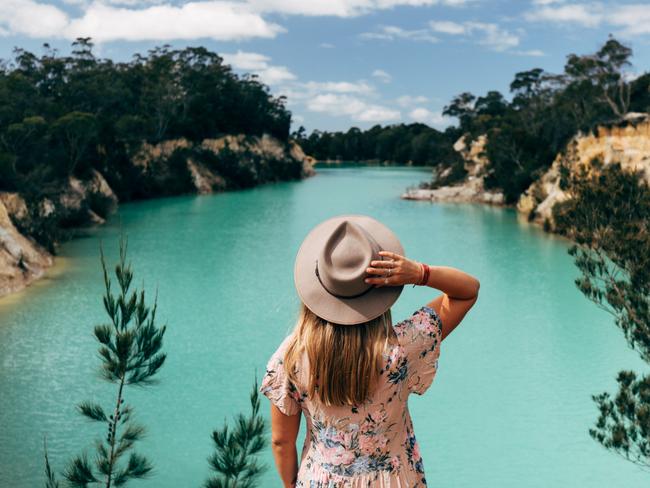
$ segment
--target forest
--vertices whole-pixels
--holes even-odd
[[[0,72],[0,191],[16,191],[28,197],[37,197],[70,175],[84,176],[92,169],[100,170],[121,201],[142,197],[138,177],[130,159],[142,142],[156,143],[175,138],[185,138],[193,142],[228,134],[258,135],[269,134],[284,142],[288,140],[292,114],[285,108],[285,98],[272,96],[268,88],[253,75],[237,76],[219,55],[200,46],[175,50],[166,45],[150,50],[147,55],[135,54],[130,62],[114,62],[109,59],[99,59],[92,52],[93,44],[89,38],[77,38],[69,56],[62,56],[45,44],[45,53],[40,56],[19,48],[14,49],[14,60],[3,60]]]
[[[596,52],[584,55],[568,54],[563,73],[555,74],[536,68],[516,73],[510,85],[510,101],[500,91],[492,90],[479,97],[466,91],[458,95],[443,109],[443,114],[458,119],[458,125],[441,132],[420,124],[376,126],[364,131],[352,127],[346,132],[327,132],[313,131],[309,136],[302,131],[294,133],[305,150],[320,159],[387,160],[402,164],[460,166],[451,146],[463,133],[473,138],[487,133],[486,154],[490,162],[485,186],[503,189],[507,203],[515,202],[521,193],[550,166],[557,153],[563,150],[570,138],[580,131],[587,132],[600,125],[618,124],[635,113],[650,113],[650,73],[630,76],[628,70],[631,66],[632,49],[611,36]],[[459,180],[463,171],[453,171]]]

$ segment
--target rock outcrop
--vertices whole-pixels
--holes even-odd
[[[645,120],[627,123],[622,126],[612,127],[600,127],[592,134],[578,134],[570,141],[565,150],[557,156],[549,170],[530,186],[518,201],[517,208],[520,214],[530,221],[544,226],[550,231],[554,230],[553,209],[556,204],[570,198],[561,187],[561,175],[573,173],[581,167],[589,169],[591,160],[600,160],[605,165],[615,162],[620,163],[623,169],[642,171],[646,181],[650,182],[650,121],[647,117]]]
[[[245,186],[253,186],[272,181],[304,178],[314,174],[313,159],[306,156],[299,145],[293,142],[286,144],[268,135],[258,137],[238,135],[230,135],[215,139],[207,139],[196,145],[185,139],[168,140],[155,145],[144,143],[137,150],[131,159],[138,181],[145,189],[139,197],[143,198],[182,193],[212,193]],[[31,238],[20,233],[19,228],[31,229],[34,220],[47,219],[59,228],[102,224],[118,203],[118,198],[102,174],[95,170],[86,178],[70,177],[52,194],[28,205],[18,193],[0,193],[0,297],[22,289],[41,276],[53,262],[53,256]]]
[[[467,144],[465,135],[454,144],[454,149],[461,154],[464,161],[464,169],[468,174],[462,183],[430,189],[418,188],[408,189],[400,198],[415,200],[428,200],[436,202],[469,202],[500,205],[504,204],[505,199],[503,193],[499,191],[487,190],[484,185],[485,171],[489,161],[485,155],[485,147],[487,140],[485,134]],[[434,176],[434,180],[444,178],[451,168],[447,168],[440,173]]]
[[[35,280],[41,277],[47,268],[52,265],[52,256],[40,246],[20,233],[13,224],[10,214],[18,215],[27,213],[27,209],[24,202],[20,196],[14,193],[0,193],[0,296],[21,290]]]

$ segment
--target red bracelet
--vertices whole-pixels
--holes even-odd
[[[429,281],[429,274],[431,271],[428,264],[420,263],[422,267],[422,278],[417,284],[417,285],[422,286],[426,285]]]
[[[421,263],[424,272],[423,277],[420,283],[418,284],[421,286],[427,285],[429,277],[430,271],[430,267],[426,264],[425,263]]]

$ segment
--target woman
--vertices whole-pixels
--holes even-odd
[[[277,469],[285,487],[335,488],[342,487],[421,487],[426,485],[423,465],[408,409],[407,398],[410,393],[424,394],[436,374],[441,343],[461,321],[477,299],[480,283],[473,277],[455,268],[427,265],[407,258],[397,237],[385,226],[371,217],[360,215],[341,215],[322,222],[307,235],[296,256],[293,278],[302,303],[295,331],[282,342],[269,361],[260,389],[271,401],[272,447]],[[408,318],[393,326],[390,309],[408,283],[440,289],[442,294],[417,310]],[[299,464],[295,449],[302,413],[307,420],[307,433]]]

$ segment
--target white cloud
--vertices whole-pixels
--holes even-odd
[[[490,23],[470,21],[466,21],[461,23],[458,22],[444,21],[429,21],[429,27],[434,32],[448,35],[470,37],[477,43],[496,51],[504,51],[515,47],[519,45],[520,40],[518,35],[511,32],[495,23]]]
[[[319,44],[319,47],[329,49],[335,48],[335,45],[330,43],[326,43],[324,42]]]
[[[579,24],[588,27],[596,27],[602,22],[603,18],[602,6],[599,4],[568,4],[557,6],[543,6],[525,14],[525,18],[530,21],[545,21],[559,23],[570,23]]]
[[[387,83],[391,82],[392,78],[390,74],[383,70],[379,69],[375,69],[372,73],[372,76],[385,83]]]
[[[238,51],[233,54],[223,54],[224,61],[237,69],[257,74],[262,81],[270,85],[272,85],[296,79],[296,76],[292,73],[284,66],[279,66],[271,65],[269,57],[258,53],[250,52]]]
[[[440,4],[450,6],[462,6],[472,0],[247,0],[257,11],[267,13],[279,13],[293,15],[351,17],[365,14],[373,11],[389,9],[400,6],[431,6]]]
[[[470,32],[478,31],[482,34],[482,38],[477,42],[480,44],[485,45],[494,50],[501,51],[517,46],[520,40],[518,36],[508,31],[493,23],[471,22],[464,23]]]
[[[411,119],[417,122],[424,123],[439,127],[445,127],[450,125],[450,119],[442,115],[441,111],[434,112],[422,107],[418,107],[410,111],[409,116]]]
[[[538,57],[542,57],[546,55],[542,50],[536,49],[532,49],[530,50],[521,50],[513,51],[513,53],[518,55],[525,56]]]
[[[138,9],[113,6],[97,1],[85,6],[81,17],[71,18],[63,11],[54,6],[29,0],[1,0],[0,5],[0,27],[12,34],[24,35],[35,38],[50,37],[71,39],[89,36],[96,42],[123,40],[127,41],[191,39],[209,38],[217,40],[230,41],[257,37],[271,38],[284,31],[281,26],[267,21],[245,4],[226,1],[203,1],[189,2],[180,6],[166,5],[156,5]]]
[[[636,5],[625,5],[619,7],[607,17],[608,22],[616,26],[623,28],[622,34],[629,36],[641,35],[646,34],[650,34],[650,4],[638,4]]]
[[[377,32],[365,32],[359,35],[362,39],[375,39],[388,40],[403,39],[417,41],[438,42],[438,39],[427,29],[408,30],[395,26],[381,25]]]
[[[479,44],[484,45],[495,51],[504,51],[518,46],[520,41],[519,36],[505,29],[494,23],[467,21],[461,23],[450,21],[430,21],[429,26],[433,32],[457,36],[464,36],[474,38],[475,42]]]
[[[431,21],[429,25],[433,31],[443,33],[445,34],[458,35],[466,33],[466,27],[462,24],[456,22],[450,21]]]
[[[411,106],[427,103],[429,98],[422,96],[417,96],[403,95],[396,100],[398,105],[404,108],[413,107]]]
[[[69,20],[66,13],[53,5],[39,3],[29,0],[2,0],[0,3],[0,26],[6,33],[6,35],[24,35],[30,37],[58,37],[67,28]]]
[[[589,3],[564,3],[560,5],[544,6],[545,4],[526,13],[525,19],[532,22],[548,22],[557,24],[578,25],[591,28],[607,25],[619,30],[615,34],[627,37],[639,36],[650,34],[650,4],[645,3],[618,5],[612,2],[606,4],[597,2]]]
[[[306,106],[310,111],[326,113],[333,116],[348,116],[354,120],[366,122],[385,122],[397,120],[401,117],[401,113],[397,110],[392,109],[384,106],[370,103],[358,97],[342,94],[325,93],[316,96],[308,100]]]

